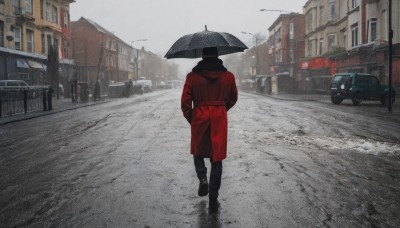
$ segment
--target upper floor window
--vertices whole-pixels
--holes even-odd
[[[34,52],[34,32],[32,30],[28,30],[26,31],[27,33],[27,51],[30,52]]]
[[[321,56],[323,53],[323,39],[320,39],[319,44],[319,55]]]
[[[292,21],[290,24],[290,39],[293,39],[294,35],[294,24]]]
[[[52,9],[53,16],[52,18],[52,22],[56,24],[58,24],[58,11],[57,7],[53,6]]]
[[[64,28],[68,28],[68,14],[66,13],[64,13]]]
[[[307,28],[309,32],[312,31],[313,16],[312,12],[310,11],[307,15]]]
[[[351,1],[352,9],[353,9],[359,6],[359,0],[351,0],[352,2]]]
[[[370,42],[372,42],[376,40],[377,36],[377,20],[376,18],[372,18],[367,25],[367,40]]]
[[[276,37],[275,40],[278,44],[279,43],[281,42],[281,28],[279,28],[277,32],[275,34]]]
[[[334,48],[336,40],[336,34],[329,34],[328,37],[328,48],[331,52],[333,48]]]
[[[309,40],[308,43],[307,47],[308,55],[308,56],[312,56],[312,40]]]
[[[358,46],[359,44],[358,24],[354,24],[351,28],[351,32],[352,36],[351,39],[352,43],[352,47]]]
[[[336,20],[336,6],[335,2],[330,2],[329,5],[329,20],[331,21]]]
[[[17,27],[15,27],[14,30],[14,37],[15,49],[17,50],[21,50],[22,46],[21,48],[21,28]]]
[[[323,18],[324,12],[323,14],[324,7],[322,6],[320,7],[319,20],[319,25],[322,26],[323,24]]]
[[[19,0],[14,0],[12,1],[13,11],[14,13],[19,15],[20,13],[20,5]]]
[[[66,41],[64,41],[63,49],[64,53],[64,58],[68,58],[69,56],[69,43]]]
[[[46,2],[46,18],[48,21],[52,21],[52,6],[50,1],[48,0]]]
[[[32,0],[25,0],[25,12],[32,14],[33,12],[32,4]]]

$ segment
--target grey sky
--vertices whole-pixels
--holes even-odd
[[[203,31],[206,24],[210,31],[227,32],[236,36],[249,46],[253,46],[252,36],[241,33],[243,31],[254,34],[260,33],[266,37],[268,28],[279,15],[279,12],[260,12],[259,9],[282,10],[301,13],[306,0],[279,0],[275,1],[271,0],[76,0],[76,2],[71,4],[70,12],[71,16],[71,22],[77,20],[81,17],[89,18],[107,29],[123,40],[128,44],[135,40],[142,39],[147,39],[147,41],[138,41],[133,43],[133,47],[138,48],[144,46],[146,50],[149,50],[163,57],[168,50],[177,39],[186,34]],[[181,70],[184,72],[190,70],[190,66],[194,65],[199,59],[194,60],[168,60],[182,65]]]

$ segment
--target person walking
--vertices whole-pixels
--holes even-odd
[[[237,101],[238,97],[238,93],[235,81],[234,75],[225,68],[222,61],[218,57],[218,49],[214,47],[202,48],[202,59],[192,70],[187,76],[182,93],[181,100],[181,109],[184,116],[191,126],[191,142],[190,151],[193,156],[195,169],[199,181],[198,196],[204,196],[209,195],[209,210],[216,210],[219,206],[218,197],[221,184],[222,168],[222,161],[227,157],[227,136],[228,122],[227,111],[231,109]],[[210,179],[208,184],[207,177],[207,169],[205,165],[204,158],[209,158],[211,163]]]

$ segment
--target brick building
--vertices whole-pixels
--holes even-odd
[[[133,71],[131,64],[133,55],[133,48],[109,31],[92,20],[81,17],[78,21],[71,22],[72,33],[73,51],[74,60],[78,70],[79,80],[88,82],[90,88],[94,86],[95,81],[99,78],[102,87],[101,91],[106,91],[107,85],[112,81],[116,82],[128,80],[130,78]]]

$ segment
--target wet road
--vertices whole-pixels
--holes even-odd
[[[165,90],[47,116],[0,126],[0,227],[400,227],[400,122],[387,115],[372,114],[356,107],[343,105],[339,106],[318,102],[283,101],[241,92],[238,103],[229,113],[229,134],[228,157],[225,161],[220,196],[221,208],[217,213],[209,214],[207,197],[201,198],[197,196],[198,183],[189,151],[189,128],[180,111],[180,90]]]

